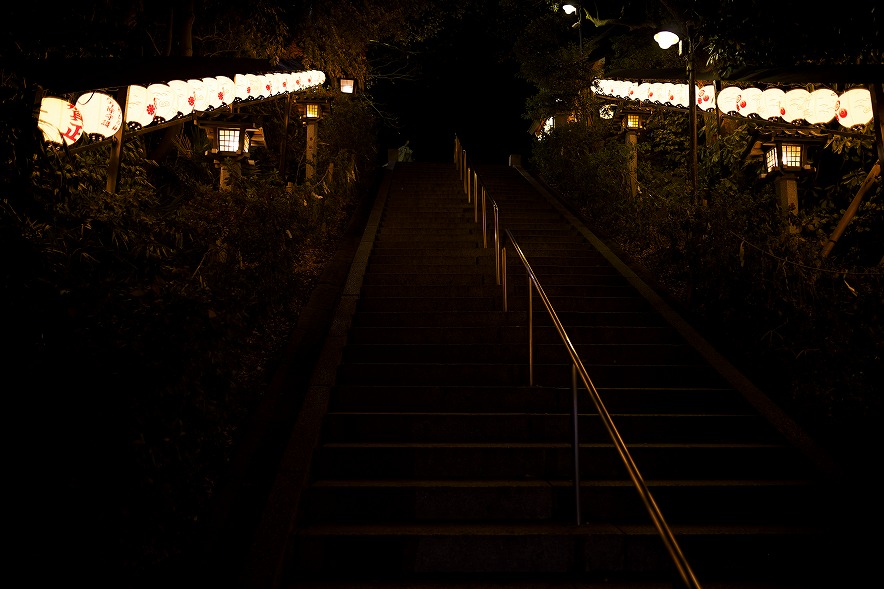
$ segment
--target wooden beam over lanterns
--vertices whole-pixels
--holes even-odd
[[[56,59],[33,61],[15,60],[4,60],[0,65],[3,69],[16,72],[29,84],[35,84],[59,94],[124,87],[134,84],[147,84],[165,80],[180,79],[184,80],[218,76],[234,77],[239,72],[272,71],[276,69],[267,59],[195,57],[154,57],[129,59],[94,58],[88,59]]]

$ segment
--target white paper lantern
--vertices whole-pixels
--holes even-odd
[[[147,126],[153,122],[156,109],[146,87],[138,85],[130,85],[128,88],[125,115],[126,122],[129,126],[138,128]]]
[[[177,116],[178,112],[177,104],[173,90],[166,84],[158,84],[152,84],[147,87],[148,93],[148,101],[153,103],[154,109],[154,119],[157,121],[167,121],[173,119]]]
[[[76,106],[64,100],[53,97],[44,97],[41,101],[40,113],[38,120],[38,125],[47,141],[59,144],[74,144],[82,135],[84,128],[82,115]]]
[[[189,79],[188,82],[194,94],[194,111],[201,112],[208,110],[209,106],[206,94],[206,89],[205,84],[202,79]]]
[[[675,105],[675,93],[676,85],[671,83],[666,83],[662,85],[661,94],[662,92],[661,100],[663,105]]]
[[[279,84],[281,93],[288,93],[290,90],[289,86],[291,77],[291,74],[287,72],[280,74],[280,79]]]
[[[674,102],[674,106],[683,107],[687,107],[689,103],[689,88],[687,84],[675,84],[673,90]]]
[[[785,92],[778,88],[768,88],[762,92],[755,112],[763,119],[769,120],[782,118],[785,112],[783,104],[785,96]]]
[[[185,81],[181,80],[172,80],[167,83],[172,90],[174,96],[176,108],[179,116],[183,116],[190,115],[194,109],[195,100],[193,88]]]
[[[663,104],[663,83],[652,83],[648,90],[648,100],[654,103]]]
[[[83,129],[87,134],[105,137],[110,137],[116,134],[122,126],[123,120],[123,114],[122,107],[109,95],[98,92],[90,92],[82,95],[77,99],[76,106],[83,118]]]
[[[218,108],[222,105],[219,95],[219,85],[217,79],[214,77],[203,77],[202,81],[204,89],[206,108],[203,110],[213,110]]]
[[[847,128],[869,124],[873,117],[870,91],[865,88],[854,88],[847,91],[839,97],[837,108],[837,117],[839,124]]]
[[[697,103],[698,107],[702,110],[709,110],[715,108],[716,105],[714,85],[708,85],[701,88],[697,87],[696,93]]]
[[[217,76],[216,79],[218,86],[218,99],[221,106],[229,105],[232,104],[236,96],[236,89],[235,82],[227,76]]]
[[[836,108],[838,104],[838,95],[833,90],[824,88],[811,91],[806,112],[807,116],[806,119],[809,124],[816,125],[828,123],[833,120],[836,114]]]
[[[796,88],[785,93],[783,100],[781,104],[783,114],[783,118],[786,122],[807,121],[807,113],[810,97],[810,93],[806,90],[802,88]]]
[[[737,86],[729,86],[722,89],[718,94],[716,98],[716,103],[718,110],[725,114],[740,114],[739,106],[742,96],[743,89]]]
[[[245,74],[248,79],[248,95],[250,99],[258,99],[261,95],[261,80],[257,75],[253,74]]]
[[[235,100],[240,101],[247,101],[250,97],[250,81],[247,74],[236,74],[234,78],[235,88]]]
[[[649,100],[649,96],[651,84],[647,82],[644,82],[639,85],[636,90],[634,98],[643,102],[647,102]]]

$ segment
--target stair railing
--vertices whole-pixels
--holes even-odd
[[[577,518],[577,526],[581,525],[580,499],[577,379],[578,375],[584,384],[609,436],[626,468],[633,483],[684,583],[691,589],[700,589],[700,585],[669,526],[663,516],[591,379],[588,374],[555,310],[520,246],[516,241],[509,229],[505,229],[505,234],[526,271],[528,282],[529,374],[529,384],[533,386],[533,316],[532,307],[533,291],[536,290],[569,354],[572,362],[572,406],[575,503]],[[506,242],[501,249],[501,267],[504,311],[507,311],[506,282]]]
[[[579,527],[582,523],[580,496],[577,376],[581,379],[636,489],[682,580],[689,589],[701,589],[699,582],[646,484],[578,354],[556,312],[526,257],[510,231],[506,228],[505,233],[519,259],[525,268],[528,281],[528,293],[529,385],[534,385],[533,370],[533,291],[536,289],[572,361],[572,419],[575,504],[576,522]],[[474,221],[478,222],[477,208],[480,182],[476,173],[471,171],[467,163],[466,150],[462,149],[459,139],[455,136],[455,165],[462,178],[467,201],[474,203]],[[499,229],[499,210],[496,202],[490,198],[492,206],[496,273],[497,283],[502,288],[503,310],[507,311],[506,250]],[[487,248],[485,216],[487,194],[484,185],[481,192],[483,246]]]

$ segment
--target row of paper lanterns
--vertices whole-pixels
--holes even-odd
[[[697,108],[704,110],[716,108],[724,114],[783,121],[791,123],[805,123],[813,125],[823,125],[835,120],[844,127],[849,128],[866,125],[873,119],[871,96],[867,88],[856,87],[839,94],[828,88],[818,89],[811,92],[803,88],[784,90],[777,88],[760,89],[731,86],[722,89],[716,97],[714,86],[696,87]],[[687,108],[689,102],[689,86],[685,84],[635,82],[604,79],[593,82],[595,92],[606,96]]]
[[[55,143],[73,144],[84,134],[105,138],[115,135],[124,123],[131,128],[142,128],[156,122],[164,122],[196,112],[205,112],[240,102],[268,98],[281,94],[295,92],[323,84],[326,78],[323,72],[315,70],[298,72],[276,72],[264,74],[238,74],[232,79],[222,76],[157,83],[146,86],[132,85],[128,87],[125,111],[113,97],[101,92],[83,93],[74,104],[57,97],[42,98],[38,124],[46,140]]]

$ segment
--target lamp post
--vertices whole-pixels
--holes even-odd
[[[665,50],[677,43],[679,47],[679,53],[682,54],[682,38],[676,31],[681,29],[687,46],[687,67],[689,114],[690,158],[690,171],[692,191],[692,202],[696,204],[698,196],[698,156],[697,133],[697,107],[695,62],[695,42],[690,32],[689,25],[685,24],[683,27],[677,26],[669,27],[655,34],[654,38],[660,47]]]
[[[583,17],[582,2],[578,2],[576,7],[572,4],[566,4],[562,6],[562,8],[566,14],[570,15],[576,12],[578,15],[578,20],[571,28],[578,28],[579,50],[582,55],[582,23]]]
[[[306,139],[306,154],[305,179],[308,181],[312,180],[315,175],[315,166],[317,150],[318,136],[318,122],[322,113],[322,105],[317,102],[298,102],[298,109],[299,113],[306,125],[307,136]]]
[[[634,198],[638,192],[637,169],[637,141],[638,133],[644,129],[645,116],[646,112],[639,109],[626,107],[628,108],[620,108],[618,113],[621,118],[621,122],[626,132],[626,144],[630,150],[628,164],[628,172],[631,194]]]
[[[797,214],[798,208],[797,177],[799,173],[813,169],[807,162],[807,149],[808,141],[797,138],[781,137],[775,135],[768,141],[761,144],[764,151],[764,171],[762,178],[772,174],[775,178],[775,189],[780,206],[786,219],[788,219],[790,232],[794,233],[798,231],[798,227],[792,221],[792,215]]]

